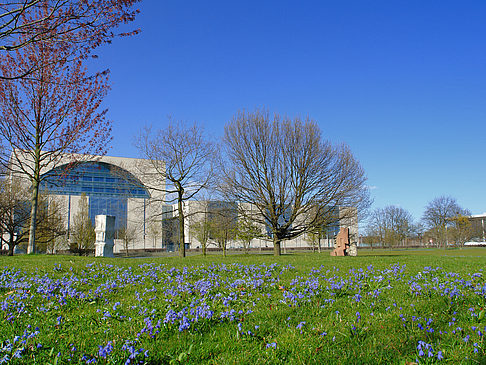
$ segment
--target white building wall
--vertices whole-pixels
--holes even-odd
[[[165,197],[163,191],[165,184],[150,162],[142,159],[127,158],[108,156],[91,156],[91,159],[86,156],[78,155],[67,155],[46,167],[41,173],[43,175],[52,169],[73,161],[73,159],[80,160],[84,162],[92,161],[105,163],[116,166],[128,172],[140,181],[147,190],[150,196],[150,199],[134,198],[127,197],[127,220],[128,228],[136,230],[136,236],[130,248],[137,249],[142,249],[147,246],[147,228],[148,222],[161,222],[162,205]],[[58,195],[52,194],[51,197],[56,199],[63,207],[66,228],[72,228],[72,223],[75,216],[79,210],[79,203],[81,196],[73,194],[69,195]],[[28,187],[32,184],[27,177],[19,173],[13,173],[12,177],[19,177],[21,183]],[[124,244],[119,240],[115,240],[115,253],[124,248]],[[26,158],[23,163],[27,165],[33,165]],[[158,189],[152,189],[155,185]],[[87,196],[89,204],[89,192]],[[150,246],[155,246],[152,242]]]
[[[207,211],[208,201],[186,201],[184,207],[186,217],[185,232],[186,243],[190,243],[190,248],[200,248],[201,244],[194,235],[190,228],[192,223],[200,221],[204,219],[204,212]],[[340,217],[339,228],[350,228],[351,242],[357,242],[358,236],[358,229],[357,208],[341,208],[339,211]],[[286,240],[282,242],[282,250],[289,248],[295,249],[297,248],[308,249],[313,246],[309,239],[307,234],[303,234],[290,240]],[[273,247],[272,239],[270,237],[266,238],[257,238],[252,240],[250,244],[250,248],[258,248]],[[239,213],[237,219],[242,219],[244,215],[243,210],[252,214],[259,214],[255,207],[247,203],[243,203],[238,206]],[[334,237],[321,238],[321,248],[334,248]],[[243,248],[243,243],[236,240],[233,240],[228,243],[228,248]],[[218,245],[210,240],[208,240],[208,247],[215,247]],[[174,216],[177,216],[177,204],[173,204]],[[265,234],[267,233],[266,227],[262,224],[260,224],[262,232]]]

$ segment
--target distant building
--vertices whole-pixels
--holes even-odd
[[[484,214],[475,215],[471,215],[469,218],[470,224],[471,222],[472,237],[472,241],[481,242],[486,242],[486,213],[482,213]]]
[[[248,210],[252,209],[251,205],[220,201],[187,201],[184,206],[185,222],[185,234],[186,248],[201,248],[201,242],[197,239],[198,234],[193,230],[194,225],[206,221],[226,219],[226,224],[238,224],[238,220],[242,218],[239,212],[243,207]],[[320,245],[321,248],[333,248],[336,236],[341,228],[349,228],[352,242],[358,242],[358,225],[357,208],[352,208],[340,207],[335,209],[335,219],[330,222],[321,230],[320,239],[320,244],[318,241],[314,242],[315,246]],[[162,246],[171,251],[177,249],[178,239],[178,229],[179,225],[178,220],[177,204],[174,204],[171,211],[166,211],[163,224],[165,235]],[[282,248],[298,248],[309,249],[313,244],[308,234],[304,234],[289,240],[282,241]],[[250,248],[258,248],[273,247],[270,228],[262,225],[260,227],[263,237],[253,239],[250,244]],[[243,247],[243,243],[232,237],[227,246],[230,249]],[[217,243],[215,238],[210,235],[207,242],[208,247],[217,247]]]
[[[66,155],[42,175],[40,191],[57,202],[60,207],[67,234],[63,241],[55,247],[57,251],[68,249],[73,220],[78,212],[82,194],[86,195],[89,206],[89,215],[94,226],[96,215],[115,215],[115,227],[118,232],[129,229],[132,237],[128,245],[128,249],[152,249],[168,251],[178,251],[179,227],[177,204],[171,205],[165,204],[164,183],[155,170],[146,160],[108,156],[96,156],[70,166],[73,155]],[[191,226],[202,221],[218,221],[224,225],[237,225],[242,207],[248,210],[254,209],[250,205],[221,201],[186,201],[184,205],[185,217],[185,240],[187,249],[201,248],[201,243]],[[357,208],[346,208],[340,207],[334,209],[335,219],[325,225],[321,231],[318,243],[306,234],[282,242],[282,248],[306,248],[319,245],[323,248],[334,247],[334,240],[341,227],[350,228],[351,239],[356,242],[358,238]],[[270,228],[261,224],[261,237],[251,240],[250,248],[273,247]],[[115,240],[114,253],[119,252],[127,248],[120,235]],[[32,182],[24,175],[18,172],[11,175],[18,179],[29,188]],[[244,245],[233,237],[228,241],[227,248],[240,248]],[[208,241],[208,247],[217,247],[217,239],[210,234]]]

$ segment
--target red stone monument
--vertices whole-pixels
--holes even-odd
[[[348,249],[350,245],[349,234],[349,228],[341,228],[336,238],[336,244],[335,249],[329,254],[332,256],[346,256],[347,254],[347,249]]]

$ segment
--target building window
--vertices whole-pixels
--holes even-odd
[[[89,211],[93,224],[96,215],[103,214],[116,216],[115,223],[116,229],[125,228],[127,220],[127,198],[150,198],[146,189],[140,181],[127,171],[116,166],[101,162],[85,162],[77,165],[66,173],[66,165],[58,167],[44,174],[40,189],[50,194],[63,195],[80,195],[84,192],[89,198],[90,207]]]

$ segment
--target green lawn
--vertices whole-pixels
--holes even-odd
[[[105,259],[65,256],[28,256],[0,257],[0,363],[96,363],[100,364],[139,363],[247,364],[262,363],[370,364],[445,363],[486,363],[485,332],[486,282],[483,269],[486,265],[486,249],[470,248],[454,250],[418,250],[410,251],[361,250],[358,257],[330,257],[328,252],[284,255],[276,258],[270,255],[192,256],[185,258]]]

